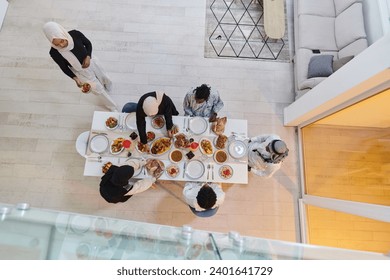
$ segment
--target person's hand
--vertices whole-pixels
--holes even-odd
[[[173,126],[170,130],[166,131],[168,132],[168,137],[172,138],[174,134],[178,133],[179,130],[177,125],[173,125]]]
[[[84,60],[82,66],[82,68],[88,68],[90,65],[90,56],[87,56]]]
[[[217,113],[213,112],[210,117],[209,120],[209,122],[215,122],[217,117]]]
[[[73,79],[76,83],[76,84],[79,88],[82,87],[83,84],[78,77],[74,77]]]

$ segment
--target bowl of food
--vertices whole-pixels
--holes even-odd
[[[117,119],[114,117],[110,117],[105,121],[105,125],[107,129],[112,130],[116,129],[118,126],[118,119]]]
[[[110,150],[111,154],[117,154],[121,153],[124,149],[123,145],[123,141],[126,139],[120,137],[120,138],[115,139],[111,142],[111,146]]]
[[[90,92],[91,90],[91,85],[88,83],[84,83],[81,87],[81,91],[86,94]]]
[[[224,149],[226,148],[226,144],[228,139],[229,138],[225,135],[222,134],[215,137],[214,142],[215,147],[218,149]]]
[[[216,162],[221,164],[227,161],[228,157],[227,153],[223,150],[217,150],[214,155],[214,159]]]
[[[233,174],[233,170],[231,166],[227,165],[222,165],[224,166],[221,166],[219,170],[219,174],[222,179],[229,179],[231,178]]]
[[[136,146],[136,150],[140,153],[142,154],[145,153],[150,153],[150,146],[147,144],[143,144],[140,142],[138,142]]]
[[[105,163],[102,167],[102,173],[104,173],[105,174],[109,169],[112,165],[112,163],[110,162]]]
[[[176,149],[172,151],[171,150],[169,157],[170,160],[174,163],[176,163],[180,162],[183,158],[183,154],[180,150]]]
[[[149,142],[154,140],[156,136],[154,132],[150,131],[149,130],[146,134],[147,138],[148,143]]]
[[[203,154],[208,156],[212,156],[213,154],[213,149],[212,144],[210,140],[206,138],[202,138],[200,142],[200,149]]]
[[[152,155],[160,155],[164,154],[170,150],[172,143],[170,138],[166,137],[161,137],[153,141],[152,145],[151,143],[151,148],[150,150]]]
[[[174,143],[175,148],[180,148],[184,149],[187,148],[190,142],[189,139],[187,139],[186,135],[182,134],[184,133],[178,133],[180,134],[177,134],[173,137],[175,138]]]
[[[166,172],[169,177],[174,178],[178,176],[180,172],[180,171],[179,167],[175,164],[173,164],[169,165],[166,169]]]
[[[163,116],[159,115],[158,115],[154,117],[153,117],[151,121],[151,126],[155,129],[161,129],[165,124],[165,120]]]
[[[163,173],[165,169],[165,165],[164,164],[161,160],[155,159],[148,159],[146,160],[145,169],[147,170],[148,174],[156,178],[159,178]]]

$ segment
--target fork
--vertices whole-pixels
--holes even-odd
[[[209,180],[210,166],[210,164],[208,164],[207,167],[208,170],[207,175],[207,180]]]

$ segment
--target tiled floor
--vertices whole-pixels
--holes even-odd
[[[247,235],[292,241],[298,240],[297,201],[299,187],[298,182],[297,138],[294,129],[282,126],[282,109],[293,101],[292,65],[288,63],[227,59],[204,59],[205,0],[87,0],[83,1],[37,0],[10,0],[7,15],[0,33],[0,163],[0,201],[6,203],[29,202],[32,206],[179,226],[189,224],[198,229],[225,232],[235,230]],[[49,56],[49,45],[41,30],[43,24],[51,19],[70,29],[79,29],[92,41],[95,55],[99,57],[115,84],[113,99],[121,106],[129,100],[136,101],[141,94],[155,90],[164,90],[180,109],[183,97],[189,87],[203,83],[208,83],[219,90],[225,104],[222,114],[229,117],[248,119],[250,136],[262,133],[277,133],[287,142],[291,152],[283,166],[272,179],[264,179],[250,175],[249,185],[224,185],[226,200],[216,216],[206,219],[196,218],[181,199],[181,185],[165,182],[157,189],[148,191],[134,197],[124,204],[113,205],[105,203],[98,193],[99,178],[83,177],[84,160],[75,151],[75,139],[80,133],[90,128],[93,111],[104,109],[93,96],[82,95],[71,80],[63,74]]]

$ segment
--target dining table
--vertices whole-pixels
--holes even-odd
[[[216,146],[216,140],[218,135],[213,132],[212,125],[208,118],[184,116],[172,116],[173,124],[177,126],[178,131],[172,138],[170,148],[161,154],[141,153],[138,147],[139,135],[136,123],[136,113],[128,113],[95,111],[93,117],[87,145],[84,176],[96,176],[100,177],[104,175],[102,168],[107,162],[120,166],[126,164],[133,159],[143,159],[147,161],[151,159],[157,159],[163,163],[165,169],[157,180],[186,181],[248,184],[248,165],[247,148],[248,144],[247,131],[247,120],[228,118],[223,133],[228,138],[224,149],[226,157],[226,162],[218,163],[215,153],[219,150]],[[155,116],[163,120],[157,127],[153,117],[146,117],[146,132],[152,132],[156,138],[148,144],[151,148],[154,142],[163,137],[168,137],[164,116]],[[190,148],[179,148],[174,145],[175,135],[182,133],[188,140],[199,144],[198,149],[192,150],[191,158],[187,158]],[[130,140],[131,145],[113,152],[111,146],[119,140]],[[133,177],[141,179],[151,176],[146,168],[142,167],[134,173]],[[182,159],[176,163],[172,161],[172,153],[178,149],[182,155]],[[212,147],[212,151],[205,152],[200,143],[204,140],[208,140]],[[174,165],[176,169],[176,175],[169,174],[168,169]],[[110,126],[109,121],[116,120],[116,124]],[[226,169],[230,170],[226,176]]]

